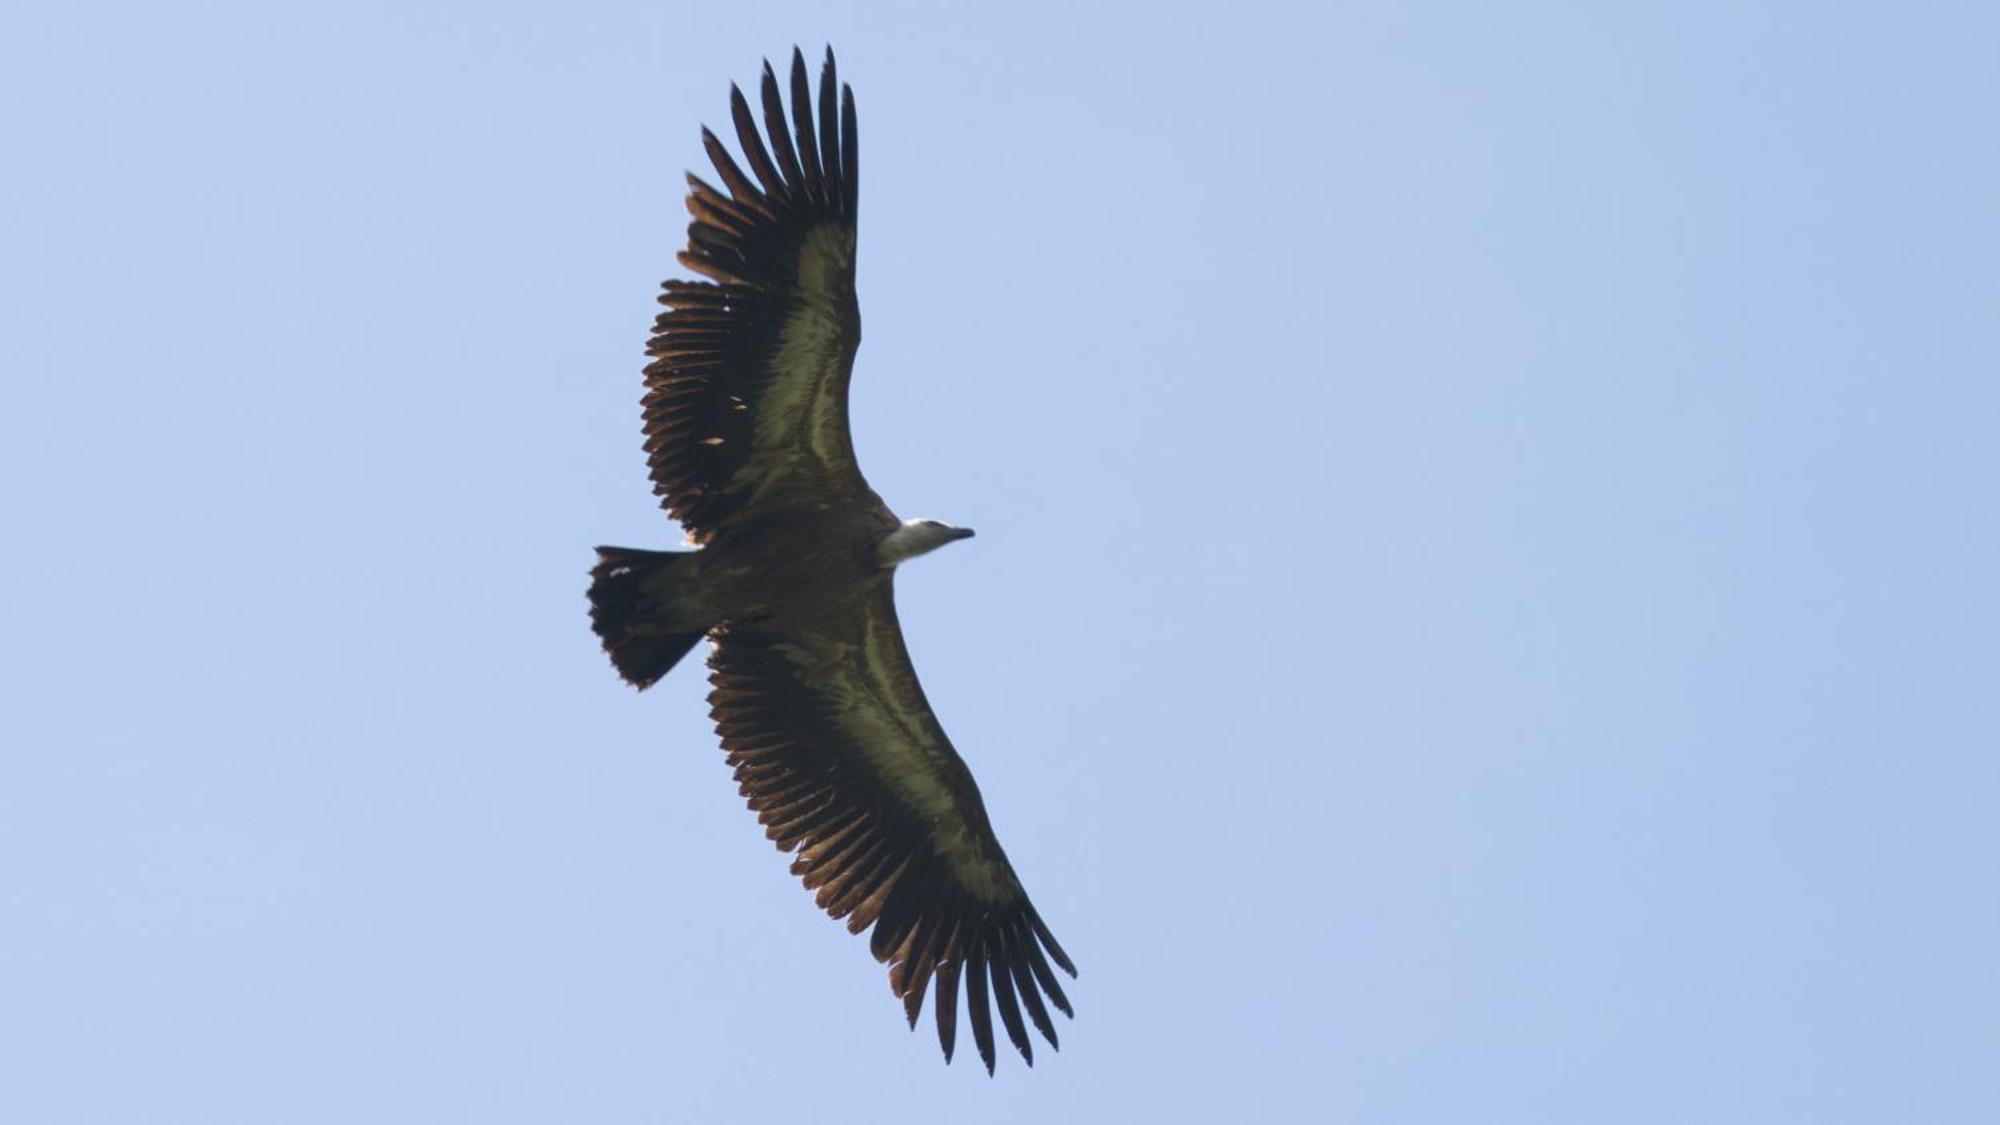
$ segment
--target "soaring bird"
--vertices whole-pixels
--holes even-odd
[[[658,681],[704,636],[711,641],[709,708],[742,795],[822,909],[857,934],[873,926],[870,945],[914,1029],[930,982],[937,1033],[947,1063],[953,1054],[961,982],[974,1041],[990,1075],[995,1059],[992,1009],[1025,1061],[1034,1062],[1023,1014],[1054,1047],[1058,1041],[1048,1007],[1072,1014],[1051,964],[1076,972],[1025,893],[994,832],[974,780],[924,697],[898,624],[892,588],[897,566],[974,532],[931,519],[899,519],[866,482],[856,462],[848,419],[848,389],[862,330],[855,289],[858,144],[854,98],[826,52],[815,110],[804,57],[793,51],[789,111],[770,63],[762,70],[760,120],[739,88],[731,87],[732,119],[748,174],[711,130],[701,135],[721,188],[689,174],[687,245],[677,261],[706,280],[666,280],[645,371],[644,434],[654,491],[697,549],[671,552],[600,546],[589,592],[592,623],[620,676],[641,690]]]

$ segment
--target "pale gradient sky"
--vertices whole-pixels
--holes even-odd
[[[10,0],[0,10],[0,507],[9,530],[0,593],[0,1121],[78,1123],[1284,1120],[1384,1123],[1994,1122],[2000,1111],[2000,79],[2000,10],[1989,4],[1275,5],[786,5],[118,5]],[[898,587],[916,663],[1038,905],[1081,968],[1061,1052],[987,1076],[909,1031],[864,943],[817,913],[735,795],[690,665],[644,696],[620,686],[587,630],[583,592],[592,544],[672,545],[638,449],[639,351],[683,229],[680,177],[762,58],[832,42],[859,101],[863,152],[856,439],[870,480],[898,510],[976,526],[980,537],[911,565]]]

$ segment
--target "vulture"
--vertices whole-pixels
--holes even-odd
[[[671,552],[600,546],[588,593],[592,624],[620,677],[639,690],[656,683],[702,639],[709,640],[710,712],[741,793],[820,907],[868,940],[914,1030],[928,989],[942,1053],[951,1061],[961,1003],[987,1073],[995,1067],[994,1011],[1015,1049],[1032,1066],[1031,1023],[1053,1048],[1059,1042],[1049,1009],[1072,1013],[1053,967],[1076,971],[1027,896],[994,831],[973,778],[924,696],[898,623],[892,584],[898,565],[974,533],[933,519],[900,519],[869,486],[857,463],[848,420],[849,384],[862,331],[855,288],[859,156],[855,101],[827,51],[815,101],[804,57],[794,49],[787,92],[766,62],[757,107],[732,85],[731,111],[741,162],[706,128],[701,139],[720,186],[688,174],[690,223],[679,263],[702,279],[665,281],[644,375],[643,426],[653,488],[694,549]]]

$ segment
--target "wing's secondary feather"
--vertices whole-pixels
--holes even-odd
[[[690,174],[687,204],[692,217],[680,263],[709,280],[665,282],[649,353],[643,411],[648,458],[655,492],[696,543],[706,542],[721,525],[800,487],[824,496],[867,491],[855,459],[847,419],[848,385],[861,332],[854,282],[858,144],[851,91],[839,84],[830,50],[820,75],[821,128],[812,128],[813,108],[803,55],[795,51],[791,64],[792,112],[788,120],[777,77],[767,63],[760,88],[765,139],[742,91],[732,87],[732,118],[748,174],[714,133],[703,129],[703,143],[722,188]],[[833,107],[836,90],[841,100],[837,125]]]
[[[976,1046],[988,1070],[994,1066],[993,1006],[1012,1045],[1032,1064],[1029,1022],[1054,1046],[1059,1042],[1047,1008],[1071,1012],[1050,962],[1074,975],[1075,969],[1035,911],[997,840],[970,772],[943,733],[919,686],[896,620],[891,583],[885,583],[808,619],[734,623],[720,631],[711,658],[711,710],[743,795],[779,848],[796,853],[792,869],[815,894],[818,905],[858,934],[872,926],[870,951],[889,966],[889,980],[913,1027],[932,982],[939,1040],[948,1059],[954,1048],[960,979]]]

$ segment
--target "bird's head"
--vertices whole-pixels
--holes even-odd
[[[884,537],[877,549],[877,557],[883,567],[893,567],[907,560],[934,550],[950,542],[974,536],[973,529],[954,526],[934,519],[910,519]]]

